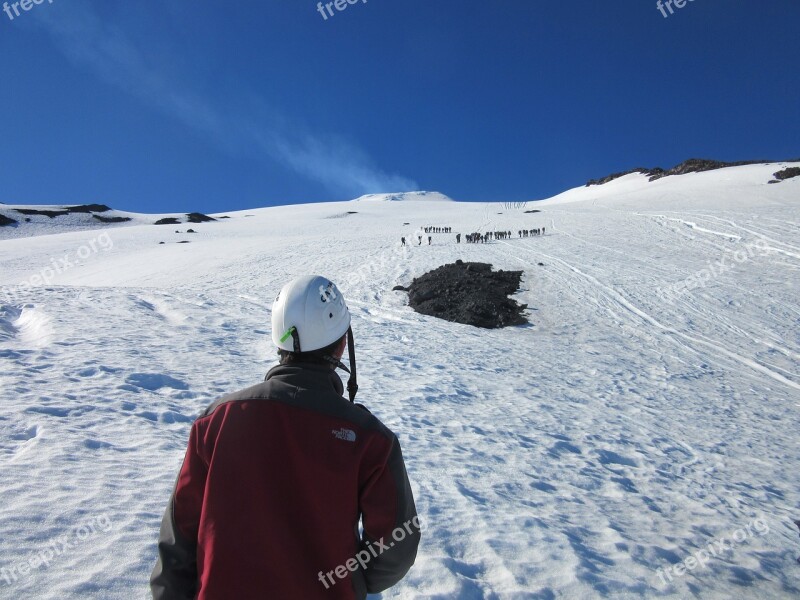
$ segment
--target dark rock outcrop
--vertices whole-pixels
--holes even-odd
[[[650,182],[671,175],[682,175],[690,173],[714,170],[731,167],[755,164],[763,164],[771,162],[764,160],[757,160],[730,162],[724,162],[706,159],[690,159],[668,170],[651,175]]]
[[[14,225],[18,223],[17,221],[11,218],[4,215],[0,214],[0,227],[9,226]]]
[[[163,218],[155,222],[156,225],[171,225],[180,224],[181,222],[179,219],[175,218]]]
[[[783,181],[792,178],[800,176],[800,167],[790,167],[777,172],[773,176],[779,181]]]
[[[187,221],[190,223],[195,223],[212,222],[217,220],[212,217],[199,213],[194,212],[187,214]]]
[[[82,214],[91,215],[94,219],[103,223],[120,223],[133,220],[129,217],[106,217],[93,213],[105,213],[113,210],[106,205],[100,204],[88,204],[86,205],[62,206],[52,209],[18,208],[13,210],[19,214],[26,215],[25,222],[31,222],[30,216],[45,216],[52,219],[71,214]],[[13,224],[17,222],[12,220]]]
[[[522,271],[492,271],[492,265],[483,263],[466,263],[460,261],[442,266],[415,279],[407,289],[409,296],[409,304],[416,312],[454,322],[485,328],[495,328],[528,324],[522,313],[528,306],[519,304],[508,296],[518,292]]]
[[[664,172],[664,170],[660,168],[651,169],[642,167],[636,168],[621,172],[615,173],[599,179],[592,179],[587,182],[586,187],[608,183],[614,180],[633,173],[641,173],[650,176],[654,176]]]
[[[91,204],[87,205],[71,206],[65,208],[70,213],[98,213],[107,212],[111,210],[111,208],[105,205],[97,204]]]
[[[106,217],[99,215],[93,214],[92,216],[94,219],[106,224],[113,223],[117,223],[128,222],[133,219],[129,217]]]
[[[659,167],[651,168],[647,168],[641,167],[614,174],[598,179],[593,179],[587,182],[586,186],[601,185],[632,173],[641,173],[649,177],[650,182],[668,176],[677,175],[714,170],[731,167],[755,164],[767,164],[777,161],[763,160],[754,160],[730,162],[717,161],[708,159],[689,159],[670,169],[666,170]],[[783,162],[798,162],[793,160]]]
[[[52,219],[53,218],[69,214],[68,210],[49,210],[27,209],[14,209],[19,213],[25,215],[37,215],[46,216]]]

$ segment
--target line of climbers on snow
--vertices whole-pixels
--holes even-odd
[[[493,232],[487,232],[483,234],[476,232],[464,235],[465,243],[486,243],[495,240],[501,240],[510,239],[514,236],[511,231],[497,231]],[[518,230],[517,234],[519,238],[525,238],[535,236],[545,235],[546,227],[524,230]],[[452,227],[423,227],[424,233],[452,233]],[[422,245],[424,236],[417,234],[418,245]],[[461,243],[462,233],[456,234],[456,243]],[[401,246],[409,245],[405,237],[401,237]],[[428,246],[432,244],[432,236],[427,237]]]

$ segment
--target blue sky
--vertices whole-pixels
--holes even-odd
[[[790,158],[800,156],[800,79],[798,75],[800,4],[796,1],[692,0],[665,19],[651,0],[497,1],[370,0],[350,5],[324,20],[313,0],[205,2],[193,1],[47,0],[12,18],[0,12],[0,203],[106,203],[117,208],[144,212],[223,211],[289,203],[349,199],[365,193],[416,189],[437,190],[459,200],[512,201],[545,198],[590,179],[636,166],[671,166],[691,156],[721,159]]]

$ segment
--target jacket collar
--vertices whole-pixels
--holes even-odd
[[[279,377],[283,379],[293,379],[298,378],[302,379],[305,385],[302,387],[309,387],[325,389],[333,388],[339,396],[343,396],[344,387],[342,382],[336,371],[326,364],[320,364],[304,362],[290,362],[292,363],[279,364],[270,369],[265,378],[265,382],[274,377]]]

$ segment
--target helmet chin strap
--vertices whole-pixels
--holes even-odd
[[[347,387],[351,403],[354,402],[358,389],[356,370],[356,358],[355,353],[353,332],[351,327],[349,327],[347,332],[350,367],[350,376],[347,385]]]
[[[352,328],[349,328],[347,334],[347,342],[349,355],[350,369],[341,360],[325,354],[322,358],[332,364],[335,368],[339,368],[350,374],[347,384],[347,389],[351,403],[354,402],[358,389],[356,370],[356,361]]]

